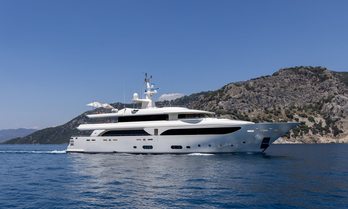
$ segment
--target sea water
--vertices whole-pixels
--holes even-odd
[[[65,153],[66,145],[0,145],[0,208],[162,208],[348,208],[348,145],[338,144],[329,144],[325,145],[274,145],[264,154],[203,154],[199,153],[178,155],[89,154],[69,154]]]

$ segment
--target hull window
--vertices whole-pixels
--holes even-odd
[[[143,149],[153,149],[153,146],[149,145],[145,145],[144,144]]]
[[[102,136],[148,136],[151,135],[146,132],[147,131],[141,130],[114,130],[112,131],[108,131],[102,134]]]
[[[161,135],[209,135],[226,134],[231,133],[237,131],[241,129],[240,127],[225,127],[221,128],[203,128],[185,129],[172,129],[164,131]]]
[[[171,149],[182,149],[182,146],[178,145],[173,145],[172,144]]]

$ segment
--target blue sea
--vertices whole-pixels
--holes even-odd
[[[348,145],[340,144],[329,144],[325,145],[272,145],[265,154],[221,154],[209,155],[205,154],[165,155],[98,154],[65,154],[66,145],[0,145],[0,208],[156,208],[333,208],[348,208]]]

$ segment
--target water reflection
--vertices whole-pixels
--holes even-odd
[[[283,150],[271,151],[266,154],[231,154],[203,156],[187,155],[138,155],[116,154],[74,154],[68,155],[72,173],[80,179],[78,183],[73,184],[70,189],[75,189],[82,201],[95,206],[118,207],[136,207],[140,208],[159,207],[244,207],[267,207],[271,205],[299,207],[306,207],[308,202],[322,204],[322,200],[318,200],[319,196],[326,194],[327,199],[347,196],[347,181],[343,182],[332,177],[330,173],[343,168],[328,159],[319,161],[315,158],[310,158],[313,154],[301,152],[302,156],[295,152],[290,154]],[[347,172],[343,178],[347,179]]]

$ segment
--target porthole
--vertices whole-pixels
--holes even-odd
[[[245,144],[247,142],[244,141],[241,143]]]
[[[201,147],[200,143],[199,145],[198,143],[198,147]]]
[[[211,147],[211,144],[207,145],[210,147]]]
[[[85,140],[88,141],[90,141],[90,139]]]
[[[136,147],[138,146],[133,146],[134,149],[138,148]]]
[[[94,139],[90,140],[93,141],[97,141]]]
[[[190,146],[186,146],[187,150],[188,149],[192,148]]]

